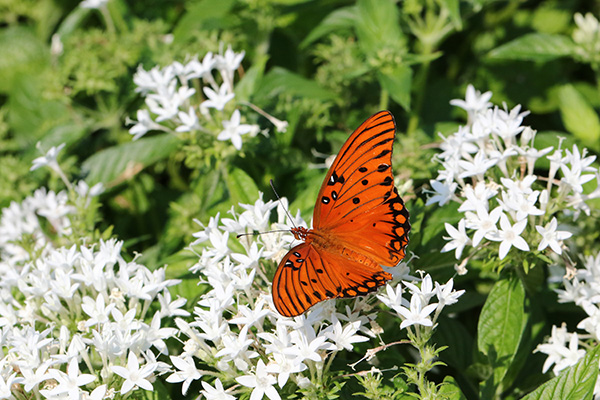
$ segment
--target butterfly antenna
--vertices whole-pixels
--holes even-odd
[[[274,186],[274,183],[272,179],[270,181],[270,185],[276,197],[280,203],[281,205],[281,199],[276,190]],[[297,227],[291,214],[287,208],[283,208],[286,213],[289,219],[294,227],[295,228]]]
[[[240,237],[247,236],[256,236],[268,233],[285,232],[289,232],[289,230],[285,229],[287,230],[275,230],[264,232],[259,232],[243,233],[236,235],[236,238],[239,239]]]

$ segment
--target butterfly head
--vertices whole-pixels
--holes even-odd
[[[300,240],[305,241],[310,231],[310,230],[304,227],[295,227],[290,230],[291,232],[294,236],[296,240]]]

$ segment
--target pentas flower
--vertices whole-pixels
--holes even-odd
[[[137,111],[137,120],[127,120],[132,126],[129,131],[135,141],[151,131],[161,131],[174,134],[184,139],[195,138],[193,142],[209,143],[213,140],[230,142],[234,149],[239,151],[242,147],[241,135],[252,133],[254,137],[260,130],[256,122],[259,116],[263,116],[274,125],[278,133],[286,130],[287,122],[278,120],[251,103],[239,103],[236,97],[235,74],[240,68],[245,52],[234,52],[230,46],[225,51],[221,50],[218,54],[208,53],[200,61],[197,56],[184,63],[177,61],[163,68],[157,67],[146,70],[140,65],[133,78],[136,89],[145,99],[146,107]],[[269,131],[263,130],[266,136]]]
[[[475,255],[483,257],[489,253],[503,259],[516,252],[540,251],[561,254],[572,233],[563,221],[578,217],[582,212],[589,215],[590,211],[587,201],[600,195],[600,190],[585,193],[583,185],[594,180],[599,188],[600,171],[593,164],[596,156],[589,156],[586,149],[581,150],[575,145],[570,149],[561,149],[559,140],[557,148],[551,147],[540,149],[534,147],[535,131],[523,124],[524,117],[529,113],[517,106],[510,110],[494,107],[489,101],[492,93],[478,94],[470,84],[467,90],[467,101],[459,100],[450,102],[468,111],[469,123],[448,137],[442,137],[441,152],[433,159],[441,164],[437,179],[431,181],[430,197],[427,203],[442,206],[452,201],[460,204],[458,210],[465,215],[455,224],[445,223],[448,243],[443,247],[442,252],[454,250],[455,258],[460,261],[455,268],[463,273],[468,260]],[[549,160],[550,168],[547,175],[535,175],[541,168],[536,165],[539,159]],[[559,224],[563,226],[563,230],[556,230]]]
[[[164,326],[164,319],[173,316],[189,316],[183,308],[186,299],[173,299],[167,289],[179,281],[165,279],[164,267],[151,271],[135,261],[126,261],[121,254],[122,243],[114,239],[93,243],[55,247],[57,243],[67,243],[72,219],[76,208],[89,203],[91,196],[100,192],[101,188],[78,183],[69,195],[64,192],[55,193],[40,189],[33,196],[2,210],[0,222],[0,307],[0,325],[2,329],[2,340],[0,344],[0,392],[3,382],[10,385],[8,390],[16,390],[28,397],[37,397],[78,399],[86,397],[100,400],[107,391],[126,393],[136,390],[152,390],[154,378],[171,367],[155,360],[158,354],[169,354],[165,340],[177,334],[177,329]],[[53,237],[43,230],[44,218],[55,228]],[[158,311],[150,311],[154,301]]]
[[[199,274],[200,281],[207,284],[208,290],[201,296],[194,310],[193,321],[189,323],[180,318],[176,319],[185,351],[173,361],[177,368],[167,379],[173,382],[184,382],[186,389],[194,379],[202,379],[203,393],[207,398],[230,398],[232,392],[244,392],[253,399],[267,398],[278,399],[283,388],[302,391],[319,383],[312,371],[319,370],[326,374],[338,352],[353,351],[356,344],[368,342],[376,336],[376,313],[368,313],[373,308],[368,304],[376,298],[372,295],[345,301],[328,300],[317,304],[304,314],[293,318],[282,317],[274,308],[270,290],[270,278],[277,264],[295,241],[289,230],[294,226],[308,226],[299,215],[293,217],[286,212],[289,202],[284,198],[277,202],[263,200],[261,193],[255,204],[239,204],[240,213],[231,209],[226,217],[217,214],[195,234],[191,248],[198,256],[198,262],[190,268],[191,272]],[[453,290],[451,282],[436,286],[430,276],[422,278],[411,276],[405,262],[396,267],[386,269],[404,282],[396,286],[386,285],[385,294],[379,293],[376,297],[398,314],[398,326],[405,320],[411,329],[432,328],[443,305],[454,303],[461,293]],[[210,372],[195,373],[191,365],[193,361],[208,366]],[[237,234],[256,231],[267,232],[259,236],[246,236],[236,239]],[[406,319],[399,310],[406,307],[410,314]],[[345,305],[343,313],[335,307],[341,304]],[[411,307],[410,296],[418,300]],[[211,382],[213,376],[218,375],[219,379]],[[441,296],[436,302],[429,300]]]

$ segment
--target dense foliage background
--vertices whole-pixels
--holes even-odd
[[[411,213],[412,230],[408,250],[416,255],[409,267],[426,272],[442,283],[454,276],[454,288],[466,290],[447,315],[441,315],[433,339],[442,362],[427,374],[429,381],[439,383],[449,376],[456,391],[446,393],[451,398],[519,398],[552,378],[552,372],[541,373],[547,355],[534,351],[551,333],[552,326],[566,325],[572,333],[587,313],[574,303],[559,303],[555,290],[561,282],[548,281],[550,265],[565,266],[552,257],[510,258],[503,261],[491,256],[470,259],[467,275],[456,276],[454,252],[441,252],[447,241],[445,223],[456,225],[462,217],[456,205],[425,204],[440,165],[433,160],[441,141],[467,122],[467,112],[449,104],[451,99],[464,98],[469,83],[481,92],[492,91],[491,102],[509,110],[519,104],[530,113],[523,122],[537,131],[535,148],[557,147],[557,136],[565,137],[562,148],[571,149],[573,144],[595,156],[600,150],[600,33],[597,20],[600,3],[592,1],[382,0],[291,0],[107,1],[82,7],[77,1],[49,0],[1,0],[0,5],[0,208],[21,202],[42,186],[58,193],[66,184],[54,168],[30,169],[33,160],[65,142],[57,161],[70,182],[84,180],[90,187],[101,182],[105,190],[91,206],[80,208],[80,220],[69,237],[56,239],[55,246],[89,243],[113,237],[123,241],[123,256],[153,270],[168,265],[166,277],[183,281],[170,289],[173,296],[186,297],[189,312],[209,287],[189,272],[206,242],[189,251],[192,235],[219,213],[223,218],[232,207],[240,213],[239,203],[254,204],[262,191],[264,200],[275,198],[268,182],[273,180],[280,196],[290,199],[289,210],[309,221],[329,156],[336,153],[351,131],[374,112],[388,108],[394,115],[398,129],[393,161],[398,187]],[[235,73],[235,97],[226,115],[201,110],[203,132],[176,130],[167,119],[164,129],[150,129],[133,142],[130,130],[141,118],[137,111],[145,108],[145,94],[133,80],[136,73],[204,57],[209,53],[224,55],[228,48],[244,57]],[[329,373],[338,378],[318,395],[344,398],[359,392],[368,398],[401,398],[415,387],[398,383],[401,363],[416,361],[409,345],[393,346],[378,356],[383,379],[371,381],[347,367],[373,346],[359,342],[356,353],[337,356]],[[520,295],[522,317],[511,353],[502,353],[504,343],[494,342],[502,358],[481,347],[484,328],[482,309],[494,287],[500,302],[508,295]],[[589,199],[590,217],[570,221],[574,237],[567,257],[573,266],[598,253],[597,199]],[[557,384],[566,394],[573,386],[590,395],[598,369],[595,337],[588,335],[586,366]],[[242,123],[258,128],[242,137],[243,145],[216,138],[234,108],[241,111]],[[399,341],[398,324],[381,322],[383,342]],[[170,398],[182,397],[180,385],[158,379]],[[191,83],[196,108],[207,96],[199,82]],[[201,387],[197,380],[185,396],[195,399]],[[586,31],[575,22],[590,13]],[[177,354],[180,343],[170,340],[171,354]],[[509,315],[514,304],[502,303],[499,307]],[[30,392],[13,393],[14,398],[32,398]],[[285,129],[273,124],[272,118],[287,122]],[[549,169],[549,163],[541,161],[535,171]],[[595,188],[584,185],[587,194]]]

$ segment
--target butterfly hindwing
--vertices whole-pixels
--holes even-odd
[[[378,266],[368,266],[332,253],[317,250],[311,243],[304,243],[295,247],[287,253],[280,263],[274,276],[272,289],[274,305],[280,314],[290,317],[299,315],[318,302],[328,299],[340,297],[353,297],[366,294],[373,291],[390,279],[391,275]]]
[[[395,124],[392,114],[388,111],[381,111],[366,120],[348,139],[340,150],[329,171],[323,183],[318,196],[314,212],[313,223],[315,228],[330,228],[345,223],[352,223],[353,217],[381,204],[389,197],[394,186],[391,163],[393,141],[395,136]]]

